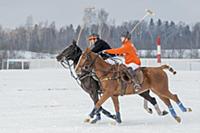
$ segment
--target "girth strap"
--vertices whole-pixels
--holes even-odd
[[[120,93],[121,96],[125,95],[127,87],[127,83],[125,82],[124,82],[120,77],[119,82],[121,86]]]
[[[117,80],[120,85],[121,89],[120,90],[120,94],[121,96],[125,95],[127,86],[127,83],[123,81],[120,77],[106,77],[100,80],[102,81],[113,80]]]

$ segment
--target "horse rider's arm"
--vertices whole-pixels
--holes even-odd
[[[96,53],[100,52],[102,48],[101,47],[103,46],[96,44],[98,45],[94,45],[96,46],[92,48],[94,49],[90,50],[95,53]]]
[[[127,49],[128,50],[126,46],[123,46],[119,48],[108,49],[110,50],[105,50],[106,53],[113,54],[121,54],[119,55],[126,53]]]

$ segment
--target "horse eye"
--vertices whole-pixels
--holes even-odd
[[[90,67],[86,66],[83,68],[87,70],[87,69]]]

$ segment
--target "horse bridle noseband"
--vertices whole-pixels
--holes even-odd
[[[77,74],[74,74],[72,70],[72,66],[74,66],[74,62],[70,64],[69,59],[65,57],[67,56],[63,55],[65,58],[60,62],[63,67],[70,70],[70,72],[71,76],[75,79],[77,83],[81,86],[81,85],[80,81],[87,77],[95,75],[95,73],[91,70],[93,69],[89,70],[83,69],[81,70],[87,73],[79,76],[74,76]],[[88,68],[91,68],[94,64],[96,60],[97,56],[95,59],[95,60],[92,61],[88,66]],[[87,59],[85,61],[88,59],[91,60],[91,56],[90,58],[89,53],[87,53]],[[76,59],[78,56],[79,55],[74,54],[77,56],[73,57]],[[73,50],[76,51],[77,51],[77,49]]]
[[[92,66],[95,64],[96,60],[99,55],[98,53],[93,60],[92,60],[91,55],[90,57],[91,50],[90,52],[86,54],[86,58],[82,66],[81,65],[81,70],[84,71],[91,73],[94,73],[92,71]],[[90,61],[91,59],[92,61],[91,62],[89,65],[85,65],[85,64],[87,60]],[[91,69],[87,70],[82,67],[84,67],[87,66],[87,68],[91,68]]]

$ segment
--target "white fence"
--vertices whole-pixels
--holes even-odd
[[[161,64],[169,64],[170,65],[175,69],[178,70],[193,71],[200,71],[200,59],[161,59],[161,63],[162,62]],[[157,64],[157,60],[155,59],[141,59],[142,61],[142,66],[156,66],[161,65],[159,64]]]
[[[60,63],[55,59],[32,59],[28,61],[30,61],[30,69],[47,68],[61,68],[62,67]]]
[[[162,59],[162,63],[161,64],[167,64],[171,65],[174,69],[178,70],[195,71],[200,71],[200,59]],[[62,67],[61,64],[54,59],[43,59],[45,60],[37,59],[33,59],[35,60],[30,60],[30,69],[43,68],[60,68]],[[157,64],[156,59],[149,59],[143,58],[141,59],[142,63],[142,66],[156,66],[161,65],[159,64]]]
[[[174,69],[178,70],[193,71],[200,71],[200,59],[162,59],[162,63],[161,64],[167,64],[171,65]],[[62,68],[62,65],[54,59],[31,59],[27,60],[22,60],[21,61],[23,65],[24,63],[22,62],[28,62],[29,66],[29,69],[33,69],[50,68]],[[141,59],[142,63],[142,66],[159,66],[160,64],[157,64],[156,59],[151,59],[143,58]],[[9,64],[6,64],[7,68],[10,69],[9,66]],[[16,61],[15,60],[11,60],[9,59],[10,62]],[[18,63],[20,60],[16,60]],[[24,68],[23,66],[22,69]]]
[[[31,69],[52,68],[58,68],[62,66],[55,60],[57,59],[5,59],[3,60],[2,61],[1,68],[4,69]]]

